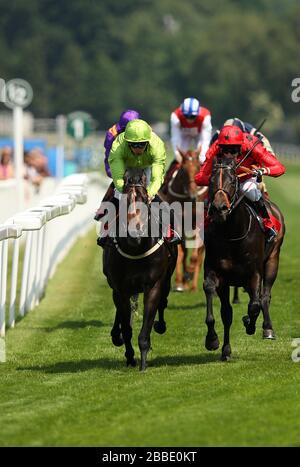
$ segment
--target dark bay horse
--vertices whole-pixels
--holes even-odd
[[[153,324],[155,331],[161,334],[165,332],[166,326],[164,319],[164,311],[167,306],[171,282],[171,277],[175,268],[177,257],[177,245],[167,243],[161,235],[151,237],[145,229],[145,219],[142,215],[139,203],[143,203],[146,209],[146,218],[150,227],[152,212],[149,205],[146,187],[146,175],[142,169],[128,169],[124,176],[125,183],[123,193],[127,195],[127,205],[126,232],[128,233],[130,223],[134,222],[135,228],[126,236],[122,237],[117,230],[113,245],[106,246],[103,253],[103,270],[109,285],[113,290],[113,300],[116,307],[116,317],[111,333],[113,343],[117,346],[125,344],[127,365],[135,366],[134,350],[131,343],[132,335],[131,312],[130,298],[138,293],[144,293],[144,303],[143,324],[138,337],[138,341],[141,355],[140,370],[145,370],[147,354],[150,348],[150,335]],[[158,310],[159,320],[153,323]]]
[[[182,158],[180,166],[176,169],[167,185],[166,193],[159,192],[160,197],[169,203],[178,202],[182,203],[182,219],[178,220],[183,222],[186,212],[184,202],[190,202],[203,201],[207,191],[206,187],[198,187],[195,182],[194,178],[200,168],[199,155],[201,150],[190,150],[183,152],[178,149]],[[196,291],[198,286],[198,279],[204,255],[204,244],[194,247],[191,252],[188,265],[188,254],[187,241],[194,240],[195,232],[191,231],[189,235],[182,229],[183,234],[182,239],[182,244],[178,246],[178,258],[176,266],[175,291],[183,291],[189,288],[189,280],[192,276],[191,290]],[[195,217],[195,212],[192,216]],[[195,209],[195,203],[193,209]]]
[[[208,350],[216,350],[219,346],[219,340],[214,327],[215,322],[213,314],[213,294],[217,293],[221,303],[221,316],[224,328],[224,340],[222,350],[222,360],[230,359],[231,351],[229,335],[232,322],[232,308],[229,297],[229,286],[243,287],[249,295],[248,314],[242,318],[247,334],[255,334],[256,322],[261,309],[263,314],[263,337],[271,339],[275,337],[269,312],[271,296],[271,289],[277,276],[279,261],[280,250],[285,233],[284,218],[278,207],[272,202],[268,202],[268,210],[281,222],[281,227],[275,240],[267,245],[265,241],[265,235],[259,223],[253,210],[239,192],[239,180],[236,174],[236,162],[231,158],[215,158],[209,186],[209,213],[211,221],[205,235],[205,243],[206,253],[204,265],[204,290],[206,295],[207,307],[206,323],[208,330],[205,345]]]

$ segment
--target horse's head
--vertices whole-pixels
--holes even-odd
[[[209,209],[209,213],[213,220],[217,222],[225,222],[232,209],[233,204],[236,198],[238,191],[238,178],[236,174],[236,161],[234,157],[225,157],[224,155],[221,157],[217,156],[213,163],[213,167],[209,185],[209,201],[210,205]]]
[[[147,179],[144,169],[131,168],[126,170],[124,177],[124,186],[123,193],[127,195],[127,231],[129,234],[129,241],[131,236],[135,241],[139,241],[145,234],[145,228],[147,228],[147,219],[149,210],[148,206],[149,206],[147,190]]]
[[[199,188],[196,184],[195,180],[195,176],[198,172],[200,168],[200,162],[199,160],[200,150],[189,150],[184,152],[179,149],[178,150],[182,158],[182,163],[181,165],[183,173],[183,182],[186,186],[187,195],[191,199],[196,199]]]

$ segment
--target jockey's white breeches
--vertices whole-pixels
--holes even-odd
[[[258,186],[258,184],[256,180],[256,177],[251,177],[253,178],[248,179],[240,185],[240,192],[245,193],[245,197],[249,199],[250,201],[255,202],[259,200],[261,198],[262,194]]]

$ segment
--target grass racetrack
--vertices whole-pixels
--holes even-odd
[[[6,334],[7,363],[0,363],[0,446],[265,446],[300,446],[300,364],[291,360],[292,340],[300,337],[300,286],[299,282],[300,262],[300,165],[288,165],[287,174],[278,179],[266,178],[271,197],[281,208],[286,218],[287,232],[281,254],[279,275],[273,289],[271,309],[271,316],[277,339],[273,341],[262,340],[262,316],[258,318],[256,335],[247,336],[241,321],[247,309],[247,295],[240,293],[242,303],[234,306],[234,318],[231,334],[232,358],[228,363],[220,362],[220,349],[209,353],[204,346],[205,333],[205,299],[202,289],[202,274],[198,293],[170,294],[168,308],[166,312],[167,332],[162,336],[152,332],[152,350],[149,354],[147,371],[142,374],[136,369],[126,368],[123,347],[117,348],[112,345],[110,335],[114,314],[111,292],[102,273],[101,250],[96,245],[96,235],[94,230],[83,239],[79,240],[48,285],[47,294],[40,306],[30,313]],[[139,358],[137,336],[141,326],[141,306],[139,316],[135,318],[133,344]],[[215,299],[216,328],[221,339],[223,328]]]

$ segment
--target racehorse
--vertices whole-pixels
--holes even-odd
[[[167,192],[165,193],[161,190],[159,194],[161,198],[170,204],[174,202],[180,202],[182,206],[182,219],[178,219],[182,224],[186,213],[185,206],[185,202],[193,202],[193,222],[196,215],[195,213],[196,203],[204,200],[204,196],[207,191],[206,187],[199,188],[196,184],[194,179],[196,174],[200,168],[199,155],[201,150],[189,150],[185,152],[178,149],[182,158],[180,166],[174,171],[170,180],[167,185]],[[204,255],[204,244],[194,247],[191,252],[189,264],[187,264],[188,254],[187,241],[191,240],[195,240],[195,231],[191,232],[191,236],[188,237],[186,232],[182,229],[183,234],[182,239],[182,244],[178,246],[178,258],[176,266],[175,286],[174,290],[180,292],[189,288],[188,281],[192,276],[191,290],[196,291],[198,286],[198,279]]]
[[[120,236],[118,225],[113,245],[105,246],[103,254],[103,271],[113,292],[113,300],[116,307],[115,321],[111,333],[113,343],[117,346],[125,344],[125,355],[127,362],[127,366],[136,366],[136,361],[134,357],[134,350],[131,343],[132,334],[130,298],[138,293],[144,293],[144,310],[142,327],[138,337],[139,348],[141,355],[140,370],[145,370],[147,354],[150,348],[150,334],[154,323],[154,330],[161,334],[165,332],[166,326],[164,319],[164,311],[167,306],[171,282],[171,277],[176,266],[177,254],[177,246],[166,242],[160,234],[153,236],[147,234],[145,219],[141,214],[138,203],[142,203],[146,208],[147,223],[150,227],[152,213],[148,198],[146,187],[146,176],[144,171],[140,169],[127,169],[124,178],[124,188],[123,192],[127,197],[127,212],[125,230],[132,235]],[[153,323],[158,309],[159,320]],[[133,222],[135,227],[129,232],[129,225]]]
[[[275,338],[269,311],[271,296],[271,290],[278,273],[280,249],[283,241],[285,230],[283,215],[275,204],[268,200],[268,207],[269,213],[278,219],[281,225],[274,241],[266,245],[265,234],[249,201],[245,201],[244,195],[239,192],[239,178],[236,172],[236,163],[234,158],[215,159],[209,185],[209,209],[210,223],[205,234],[205,244],[206,252],[204,264],[204,288],[207,305],[206,323],[208,330],[205,345],[208,350],[216,350],[219,346],[219,340],[214,327],[215,322],[213,312],[213,294],[217,293],[221,303],[221,316],[224,328],[224,339],[221,360],[229,359],[231,352],[229,333],[232,320],[232,308],[229,297],[229,286],[243,287],[249,295],[248,314],[242,318],[247,334],[254,334],[256,329],[256,322],[261,309],[263,314],[263,337],[270,339]]]

